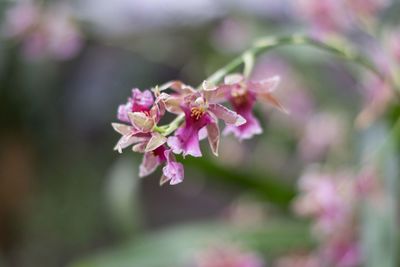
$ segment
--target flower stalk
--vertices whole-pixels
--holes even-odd
[[[140,167],[140,176],[146,176],[153,172],[159,165],[164,165],[160,185],[169,181],[170,185],[180,183],[183,179],[183,165],[175,160],[174,155],[201,157],[202,153],[199,144],[201,140],[207,137],[212,153],[217,156],[221,134],[218,121],[221,120],[226,124],[222,135],[233,134],[240,140],[249,139],[256,135],[261,134],[263,130],[257,118],[253,113],[256,102],[263,102],[270,105],[283,112],[289,113],[273,94],[281,80],[278,76],[270,77],[257,81],[249,79],[253,69],[256,57],[275,48],[288,45],[307,45],[325,51],[359,65],[372,72],[381,80],[386,82],[386,76],[377,69],[366,56],[346,45],[340,45],[333,43],[325,43],[307,36],[299,35],[278,37],[266,37],[258,40],[246,51],[210,76],[196,89],[179,81],[171,81],[159,87],[143,91],[133,89],[132,94],[127,103],[118,107],[118,121],[130,124],[113,123],[113,128],[122,135],[115,148],[121,153],[123,149],[132,146],[132,150],[144,154],[143,162]],[[167,112],[177,115],[175,119],[165,125],[158,126],[158,123]],[[242,73],[232,73],[238,68],[243,65]],[[232,110],[222,104],[229,103]]]

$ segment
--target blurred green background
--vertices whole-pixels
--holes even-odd
[[[230,136],[222,139],[219,160],[213,156],[204,145],[205,157],[201,159],[185,158],[185,181],[177,186],[158,186],[160,171],[141,180],[136,176],[141,157],[127,150],[121,155],[112,150],[119,137],[111,128],[111,122],[116,121],[116,108],[123,103],[133,87],[144,89],[175,79],[196,85],[249,46],[257,37],[304,31],[289,1],[221,1],[203,0],[183,1],[78,0],[74,1],[42,1],[42,5],[65,5],[79,27],[83,46],[75,56],[65,61],[46,56],[31,59],[21,52],[20,39],[3,37],[0,42],[0,266],[108,266],[169,267],[184,266],[199,249],[218,242],[236,242],[269,258],[289,250],[303,250],[312,246],[307,223],[293,217],[290,212],[290,202],[295,194],[295,181],[305,164],[330,160],[335,165],[356,162],[356,136],[351,134],[353,122],[363,102],[359,87],[360,69],[319,51],[308,48],[280,48],[257,60],[255,75],[266,76],[280,75],[282,80],[278,95],[293,111],[290,117],[260,106],[256,112],[264,127],[264,134],[245,142],[239,142]],[[304,124],[316,111],[332,114],[341,127],[340,142],[316,155],[305,154],[310,144],[299,145],[305,134]],[[5,21],[7,9],[15,2],[3,0],[0,4],[1,21]],[[373,42],[368,36],[356,36],[356,43]]]

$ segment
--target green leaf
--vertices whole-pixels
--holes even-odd
[[[180,226],[175,227],[143,236],[109,251],[103,252],[96,256],[73,263],[69,267],[130,267],[134,266],[149,267],[184,266],[193,261],[194,256],[203,249],[221,242],[233,243],[245,247],[259,251],[259,252],[269,256],[282,253],[288,250],[305,248],[312,245],[308,232],[308,225],[302,222],[288,221],[279,220],[281,221],[274,221],[262,226],[253,228],[239,228],[221,223],[205,223]]]

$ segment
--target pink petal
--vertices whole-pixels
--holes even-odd
[[[212,151],[215,156],[218,156],[219,141],[220,133],[219,128],[217,123],[211,123],[207,125],[208,140]]]
[[[161,185],[168,181],[170,181],[170,185],[175,185],[183,181],[184,176],[184,172],[183,165],[180,163],[176,162],[176,161],[171,151],[172,150],[167,150],[164,152],[165,158],[166,156],[167,161],[166,165],[163,168],[163,176],[161,177],[160,184]]]
[[[152,151],[164,144],[167,140],[167,138],[159,133],[157,132],[153,132],[149,141],[145,149],[146,152]]]
[[[143,137],[139,137],[134,135],[134,133],[130,133],[132,134],[124,135],[122,136],[114,148],[114,150],[116,150],[120,153],[122,153],[122,150],[127,147],[133,144],[143,141]]]
[[[136,112],[130,113],[132,112],[128,113],[128,116],[132,125],[141,132],[146,133],[151,131],[155,125],[155,120],[143,112]]]
[[[132,151],[135,152],[139,153],[143,153],[147,152],[145,150],[147,143],[148,142],[141,142],[132,146]]]
[[[243,81],[244,81],[244,76],[242,74],[236,73],[234,74],[232,74],[225,76],[224,80],[224,84],[229,85],[231,85],[239,83]]]
[[[112,127],[115,128],[113,129],[122,135],[126,135],[132,133],[134,131],[133,127],[132,127],[128,125],[117,123],[112,123]]]
[[[268,93],[261,93],[263,94],[258,94],[258,99],[259,99],[269,104],[270,104],[279,110],[287,114],[289,114],[289,112],[272,94]]]
[[[241,115],[246,119],[246,123],[240,126],[228,125],[226,127],[223,132],[224,136],[230,133],[232,133],[240,140],[249,139],[253,137],[255,135],[261,134],[262,133],[262,129],[257,119],[253,115],[251,110]]]
[[[160,163],[157,156],[156,156],[151,152],[149,152],[144,154],[142,162],[140,166],[139,167],[139,176],[142,177],[146,176],[150,174],[156,170]]]
[[[279,76],[275,76],[270,78],[258,81],[250,81],[248,84],[248,88],[254,92],[258,94],[265,93],[270,93],[276,90],[277,87],[280,82],[280,78]]]
[[[132,98],[131,100],[133,105],[132,110],[133,112],[142,111],[148,111],[153,104],[154,102],[153,96],[151,91],[149,90],[144,90],[143,92],[136,88],[135,88],[133,89],[132,90]]]
[[[246,121],[242,116],[231,110],[219,104],[210,104],[208,110],[214,114],[217,118],[224,120],[224,122],[228,124],[232,124],[236,126],[239,126],[245,123],[246,123]]]
[[[181,109],[180,105],[183,99],[182,100],[182,96],[178,95],[170,95],[165,93],[161,93],[159,97],[160,101],[164,104],[166,110],[170,112],[171,113],[177,114],[182,113],[182,109]]]

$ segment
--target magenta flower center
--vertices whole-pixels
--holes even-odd
[[[163,146],[159,146],[159,147],[152,151],[153,155],[158,157],[160,161],[161,162],[162,162],[166,161],[166,157],[165,157],[164,153],[166,149],[165,146],[161,145]]]
[[[234,107],[238,108],[239,107],[246,106],[248,103],[249,98],[248,91],[243,86],[239,86],[241,87],[236,88],[231,91],[231,101]]]

